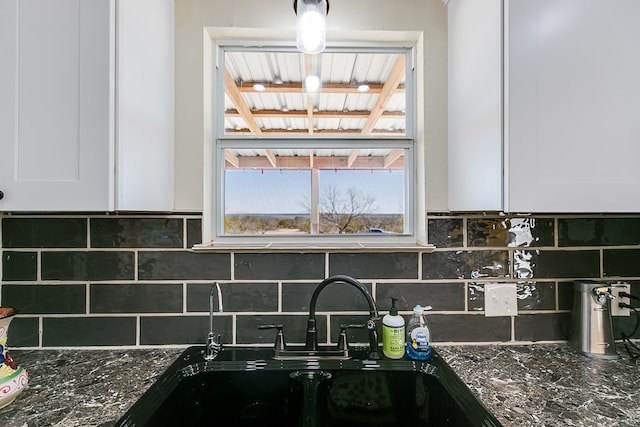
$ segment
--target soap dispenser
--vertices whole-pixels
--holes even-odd
[[[396,305],[397,298],[391,298],[391,307],[389,313],[383,317],[382,322],[383,355],[391,359],[399,359],[404,356],[405,348],[405,322],[403,317],[399,315]]]
[[[409,359],[418,360],[429,360],[432,354],[432,350],[430,342],[431,338],[430,330],[424,313],[425,310],[430,310],[431,306],[423,307],[419,305],[416,305],[413,310],[413,314],[408,324],[407,331],[406,354]]]

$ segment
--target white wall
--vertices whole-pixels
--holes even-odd
[[[205,138],[204,53],[204,41],[212,27],[281,30],[286,34],[295,34],[295,17],[291,0],[176,0],[176,170],[175,209],[179,211],[203,211],[203,165]],[[332,42],[331,35],[343,30],[360,31],[382,30],[389,31],[419,31],[423,33],[423,83],[425,103],[424,109],[419,109],[418,128],[423,129],[426,151],[427,209],[432,210],[447,210],[447,22],[446,7],[441,0],[331,0],[327,22],[328,42]]]

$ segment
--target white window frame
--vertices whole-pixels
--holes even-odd
[[[385,137],[331,137],[311,136],[307,138],[280,136],[267,136],[253,137],[225,135],[224,128],[224,52],[228,49],[237,49],[241,46],[263,46],[280,50],[291,44],[242,41],[236,40],[220,41],[214,42],[210,58],[214,77],[214,84],[204,85],[211,90],[210,127],[205,134],[210,136],[205,153],[205,206],[203,213],[203,243],[193,249],[238,248],[257,249],[326,248],[355,249],[378,248],[406,248],[427,246],[426,224],[424,168],[425,162],[424,139],[416,136],[416,120],[418,110],[416,88],[420,86],[416,84],[416,45],[351,43],[336,50],[351,51],[397,52],[404,51],[407,63],[405,88],[406,106],[406,135]],[[409,225],[409,233],[400,235],[371,233],[338,235],[328,234],[281,235],[224,235],[224,149],[232,147],[241,148],[286,148],[299,147],[302,145],[320,145],[327,148],[390,148],[406,148],[405,165],[405,197],[407,201],[405,220]]]

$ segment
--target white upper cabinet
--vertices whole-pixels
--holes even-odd
[[[470,54],[458,62],[450,62],[450,90],[459,95],[449,99],[450,164],[454,185],[450,186],[451,210],[501,209],[512,212],[639,212],[640,208],[640,111],[638,103],[640,96],[640,3],[636,0],[504,0],[452,0],[449,6],[449,29],[451,38],[461,37],[469,50],[477,37],[493,37],[495,42],[488,50],[488,56]],[[496,72],[487,77],[482,71],[495,67],[495,52],[501,52],[501,63],[497,66],[503,85],[500,92],[502,118],[500,127],[496,127],[494,101]],[[496,191],[496,162],[486,162],[480,154],[490,152],[494,161],[496,148],[500,143],[504,162],[503,185]],[[457,16],[470,16],[472,9],[476,9],[474,24],[464,26]],[[479,90],[489,91],[484,108],[472,93]],[[502,38],[498,40],[485,20],[502,28]],[[470,120],[459,111],[474,107]]]
[[[173,203],[173,1],[51,0],[0,0],[0,151],[0,190],[4,193],[0,203],[1,211],[95,211],[136,209],[153,210],[171,210]],[[141,2],[150,8],[144,13],[140,8]]]

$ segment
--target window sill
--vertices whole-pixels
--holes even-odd
[[[293,251],[316,252],[422,252],[434,252],[435,246],[430,244],[408,243],[384,243],[362,242],[355,243],[351,242],[340,244],[333,243],[319,244],[301,243],[293,242],[287,243],[279,242],[275,243],[265,242],[264,244],[240,242],[236,243],[224,242],[220,243],[198,244],[192,247],[193,252],[224,252],[228,251],[239,252],[253,252],[257,251],[266,252],[289,252]]]

